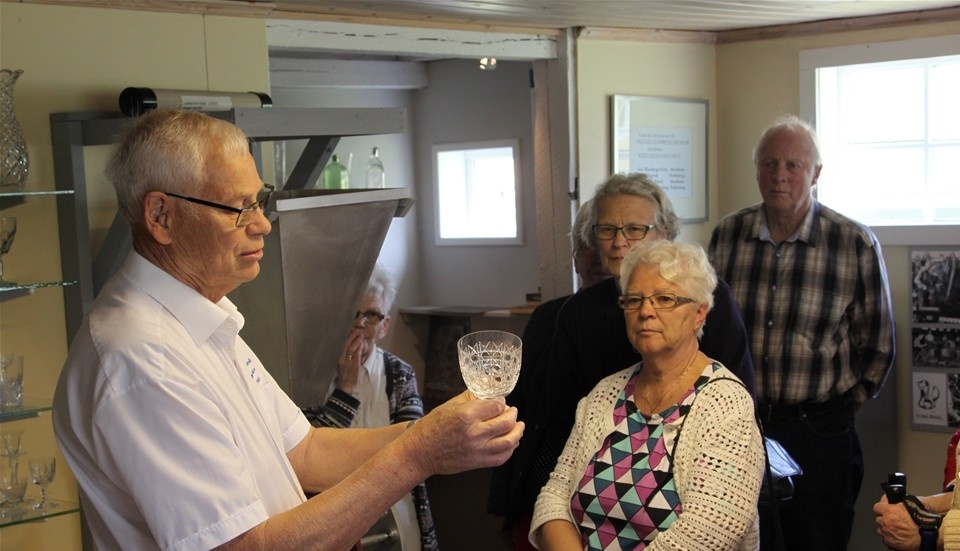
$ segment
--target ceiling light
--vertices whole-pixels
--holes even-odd
[[[485,57],[480,58],[479,65],[480,70],[495,70],[497,66],[497,62],[496,58],[490,57]]]

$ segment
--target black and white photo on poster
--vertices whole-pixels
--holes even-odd
[[[923,324],[960,324],[960,249],[924,249],[911,249],[912,306],[913,322]]]
[[[910,326],[912,377],[912,402],[913,422],[916,428],[947,431],[960,426],[960,247],[929,246],[910,248],[911,308]]]
[[[960,328],[930,326],[922,327],[914,326],[912,332],[913,368],[929,368],[933,367],[948,368],[960,368]]]
[[[960,394],[957,390],[958,381],[956,376],[950,376],[945,372],[928,372],[914,371],[913,376],[913,394],[912,407],[914,424],[923,425],[934,425],[942,427],[953,426],[960,426]]]

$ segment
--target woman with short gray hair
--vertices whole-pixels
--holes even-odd
[[[544,551],[621,549],[727,551],[755,551],[759,547],[757,502],[765,465],[763,441],[755,420],[752,397],[734,374],[700,350],[698,339],[712,305],[717,278],[701,246],[658,240],[632,247],[621,264],[619,306],[625,321],[628,338],[643,360],[603,379],[578,405],[574,428],[550,478],[537,498],[529,540]]]

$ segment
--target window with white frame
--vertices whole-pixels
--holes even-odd
[[[960,36],[955,36],[805,51],[801,53],[802,114],[817,126],[824,166],[816,190],[819,201],[873,228],[883,243],[910,244],[930,242],[930,235],[943,236],[945,227],[960,226],[960,173],[953,168],[960,153],[960,91]]]
[[[438,245],[522,245],[520,208],[518,144],[518,140],[500,140],[496,141],[439,145],[433,147],[437,218],[436,237]]]

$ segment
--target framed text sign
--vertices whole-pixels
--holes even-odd
[[[612,165],[614,173],[643,172],[664,189],[681,219],[686,222],[702,222],[708,218],[707,167],[708,148],[707,139],[708,101],[704,100],[622,95],[613,95],[611,108],[612,116]]]

